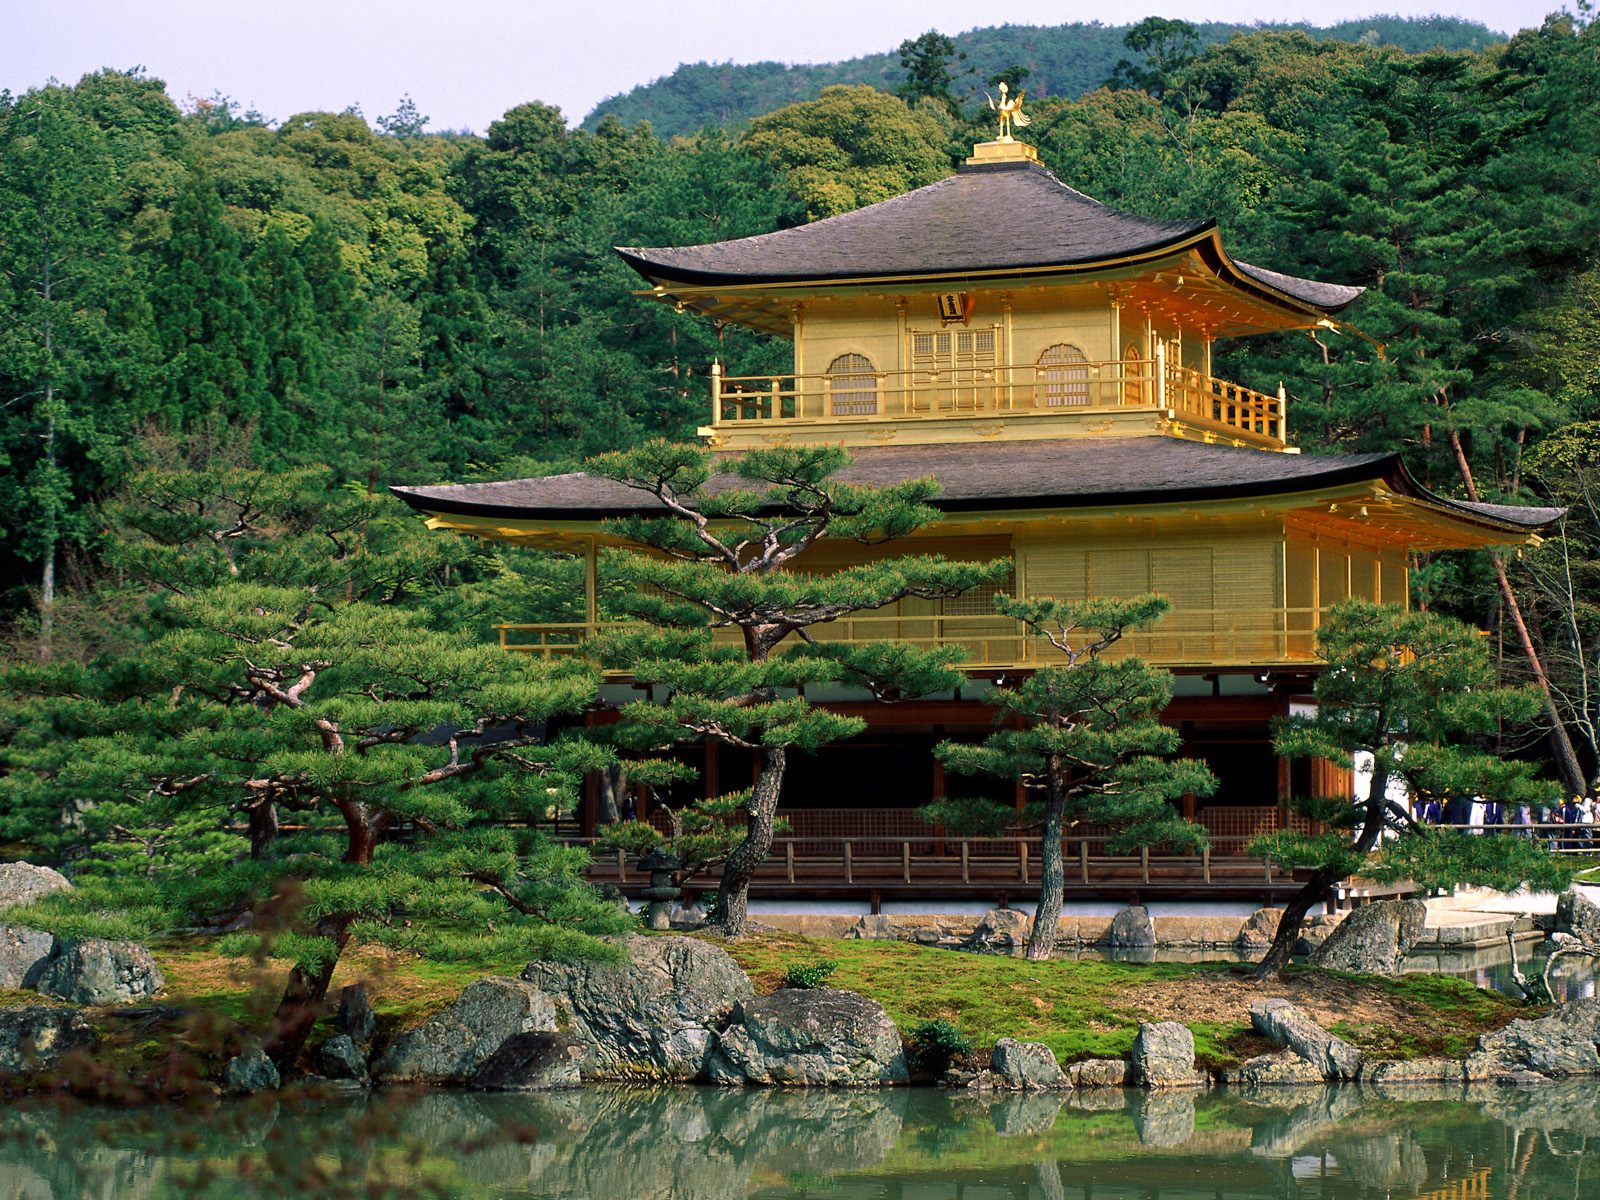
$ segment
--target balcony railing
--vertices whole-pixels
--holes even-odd
[[[1135,655],[1164,666],[1264,666],[1316,662],[1315,632],[1329,610],[1312,608],[1277,608],[1250,610],[1175,610],[1147,630],[1131,630],[1109,653],[1113,655]],[[898,641],[921,647],[961,646],[968,653],[962,665],[969,670],[1029,669],[1059,661],[1060,654],[1014,619],[988,615],[928,615],[876,613],[843,618],[809,629],[818,642]],[[577,653],[586,639],[600,632],[630,628],[626,623],[503,624],[498,626],[501,648],[547,656]],[[735,641],[732,630],[718,630],[717,638]]]
[[[1147,360],[971,367],[929,370],[725,377],[714,367],[712,377],[713,427],[792,426],[807,422],[831,424],[882,420],[1069,415],[1076,413],[1135,410],[1170,410],[1188,421],[1280,446],[1286,441],[1285,396],[1259,392],[1159,359]]]

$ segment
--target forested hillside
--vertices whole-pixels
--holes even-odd
[[[698,63],[681,65],[669,75],[603,101],[584,119],[586,129],[611,116],[630,125],[647,119],[658,136],[671,138],[715,123],[740,127],[753,117],[791,103],[815,98],[827,85],[864,84],[892,92],[904,88],[907,73],[897,52],[888,51],[828,64]],[[955,95],[981,99],[981,88],[993,77],[1018,64],[1028,70],[1027,88],[1035,96],[1077,97],[1103,84],[1129,52],[1123,40],[1131,27],[1088,22],[1046,26],[1007,25],[969,30],[950,38],[960,56]],[[1303,31],[1317,38],[1393,47],[1413,53],[1434,49],[1479,51],[1504,39],[1479,23],[1446,17],[1409,18],[1376,16],[1322,28],[1301,24],[1256,26],[1211,22],[1195,25],[1198,44],[1206,48],[1252,30]]]
[[[536,100],[510,110],[481,137],[432,135],[410,106],[372,126],[357,113],[300,113],[273,127],[223,101],[180,109],[156,79],[110,71],[0,97],[0,556],[16,655],[91,656],[119,637],[118,605],[150,603],[106,554],[117,536],[103,506],[139,466],[319,468],[337,492],[381,493],[388,483],[520,476],[655,435],[688,438],[707,413],[706,372],[715,355],[741,374],[785,368],[788,346],[643,300],[611,245],[694,243],[766,231],[881,199],[941,177],[991,129],[964,95],[963,66],[936,36],[918,39],[904,97],[866,86],[839,87],[756,118],[738,135],[715,129],[676,139],[610,118],[578,131]],[[1574,737],[1594,764],[1600,525],[1590,484],[1600,480],[1600,94],[1600,26],[1564,17],[1475,52],[1420,52],[1277,30],[1249,32],[1202,49],[1203,31],[1162,21],[1125,40],[1120,87],[1033,99],[1029,136],[1061,179],[1107,202],[1154,217],[1215,216],[1239,257],[1290,272],[1369,288],[1347,317],[1371,340],[1323,332],[1234,344],[1218,372],[1263,389],[1286,381],[1293,439],[1314,452],[1398,448],[1429,485],[1448,494],[1573,505],[1568,532],[1507,566]],[[559,565],[531,569],[485,551],[441,568],[435,587],[496,586],[493,604],[461,593],[452,618],[482,631],[490,618],[549,619],[569,600]],[[1510,673],[1518,672],[1517,631],[1502,621],[1505,594],[1486,555],[1417,561],[1417,599],[1498,631]]]

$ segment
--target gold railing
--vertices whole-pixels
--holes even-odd
[[[1129,632],[1110,653],[1135,656],[1167,666],[1204,665],[1254,666],[1316,662],[1315,632],[1328,610],[1307,607],[1248,610],[1174,610],[1149,629]],[[962,646],[967,652],[966,669],[1031,668],[1057,662],[1060,655],[1046,641],[1028,634],[1020,622],[1002,616],[875,613],[843,618],[809,629],[817,641],[852,643],[896,641],[923,647]],[[629,629],[628,623],[502,624],[497,626],[502,649],[551,656],[577,652],[585,639],[603,631]],[[716,637],[735,640],[731,630],[719,630]]]
[[[1282,444],[1285,440],[1284,399],[1157,360],[948,368],[939,370],[865,372],[846,376],[823,374],[724,377],[714,365],[712,376],[712,427],[960,417],[1054,415],[1113,410],[1172,410],[1192,421]]]

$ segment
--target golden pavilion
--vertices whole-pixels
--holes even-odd
[[[891,548],[840,547],[835,555],[922,551],[1015,562],[1010,583],[946,602],[911,601],[813,631],[842,638],[962,645],[970,683],[953,696],[883,706],[841,690],[813,697],[869,720],[860,738],[792,761],[783,808],[795,835],[758,888],[858,895],[870,874],[872,894],[937,894],[999,874],[1028,881],[1027,844],[997,854],[989,874],[967,842],[957,851],[919,821],[914,810],[945,790],[933,743],[988,731],[987,691],[1047,660],[1051,650],[993,612],[993,591],[1072,598],[1164,593],[1172,611],[1125,647],[1177,674],[1176,696],[1166,716],[1221,781],[1212,799],[1185,807],[1210,830],[1217,859],[1168,877],[1214,884],[1251,834],[1286,823],[1289,794],[1331,794],[1350,781],[1327,763],[1278,759],[1270,745],[1270,719],[1307,700],[1317,664],[1315,632],[1331,605],[1352,596],[1406,606],[1411,554],[1528,541],[1560,511],[1460,502],[1425,490],[1394,454],[1314,455],[1289,445],[1284,388],[1258,391],[1212,373],[1217,341],[1280,331],[1332,329],[1362,289],[1296,277],[1231,258],[1214,221],[1160,222],[1110,208],[1060,182],[1023,142],[982,143],[955,176],[857,211],[764,235],[684,248],[618,248],[658,301],[791,339],[793,371],[760,378],[730,377],[712,363],[706,443],[729,452],[777,444],[843,444],[854,458],[845,478],[872,484],[936,475],[943,522]],[[438,529],[581,555],[587,562],[584,623],[502,627],[509,651],[560,654],[597,627],[595,552],[610,541],[601,521],[649,504],[638,492],[580,473],[504,482],[394,489]],[[749,757],[708,745],[701,767],[708,795],[749,785]],[[1146,858],[1115,877],[1143,896],[1162,884]],[[1289,884],[1255,861],[1246,888],[1270,897]],[[1077,831],[1081,881],[1092,892],[1090,831]],[[829,871],[795,871],[799,859],[833,862]]]

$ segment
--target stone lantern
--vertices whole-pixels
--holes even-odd
[[[646,918],[647,927],[653,930],[666,930],[670,928],[670,914],[673,902],[681,896],[683,890],[675,885],[675,873],[683,866],[679,858],[658,848],[641,857],[637,868],[650,874],[649,886],[640,894],[649,902]]]

